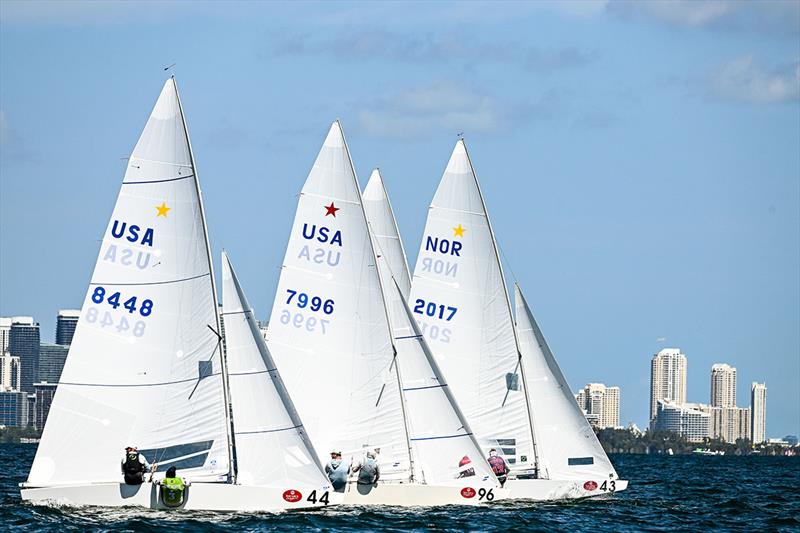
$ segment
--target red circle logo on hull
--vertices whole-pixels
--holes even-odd
[[[282,496],[284,500],[290,503],[294,503],[300,501],[303,495],[297,490],[290,489],[285,491]]]
[[[598,484],[594,481],[588,481],[584,483],[583,488],[588,491],[593,491],[597,489],[598,488]]]
[[[476,494],[476,490],[470,487],[465,487],[460,491],[463,498],[473,498]]]

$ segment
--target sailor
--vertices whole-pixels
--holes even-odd
[[[357,484],[362,485],[372,485],[376,484],[380,477],[380,472],[378,463],[376,459],[376,454],[373,450],[366,453],[366,458],[359,464],[354,467],[353,471],[359,473],[358,477]]]
[[[347,484],[347,480],[349,472],[349,466],[342,461],[342,453],[339,451],[331,451],[331,460],[325,465],[325,471],[328,477],[331,482],[335,492],[344,492]]]
[[[180,507],[184,502],[186,488],[190,485],[189,481],[176,476],[176,466],[171,466],[167,471],[164,479],[159,482],[160,488],[161,499],[165,506],[170,507]]]
[[[135,446],[130,446],[125,448],[125,454],[121,462],[121,469],[124,476],[125,483],[131,485],[140,485],[144,480],[144,474],[151,471],[152,469],[146,458],[141,454]]]
[[[505,460],[497,454],[497,450],[493,447],[489,453],[488,461],[502,488],[506,481],[509,470]]]
[[[467,465],[471,464],[471,461],[468,456],[465,455],[459,462],[459,478],[474,476],[475,474],[474,468],[471,467],[467,468]]]

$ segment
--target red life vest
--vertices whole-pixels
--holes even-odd
[[[503,458],[499,456],[492,456],[487,459],[494,473],[498,476],[507,474],[507,467],[505,462]]]

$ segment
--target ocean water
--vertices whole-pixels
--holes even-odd
[[[435,529],[443,531],[712,531],[800,531],[800,458],[772,457],[745,457],[612,455],[612,460],[622,478],[630,480],[629,489],[608,499],[544,503],[498,503],[488,507],[442,507],[425,509],[371,508],[332,508],[316,511],[269,514],[202,513],[183,511],[126,510],[32,506],[21,502],[18,486],[26,477],[35,452],[35,445],[0,445],[0,465],[3,469],[0,516],[0,530],[65,532],[94,530],[111,531],[151,531],[168,527],[172,531],[337,531],[378,530],[401,531]]]

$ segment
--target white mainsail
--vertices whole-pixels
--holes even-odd
[[[515,284],[515,297],[517,324],[521,352],[525,368],[527,382],[529,386],[529,399],[536,423],[537,447],[539,454],[540,477],[563,480],[616,479],[618,475],[577,403],[562,372],[529,308],[520,288]]]
[[[384,258],[402,293],[403,297],[407,299],[410,293],[411,283],[408,263],[391,204],[379,169],[375,167],[363,191],[362,197],[365,213],[370,225],[375,244],[376,252]],[[384,288],[386,288],[386,279],[384,279]]]
[[[321,467],[313,447],[298,416],[256,323],[253,312],[240,285],[227,254],[222,252],[223,318],[236,449],[237,479],[239,484],[277,487],[281,488],[303,486],[329,489],[330,484]]]
[[[479,186],[463,140],[458,140],[429,209],[427,221],[415,268],[409,304],[461,408],[485,451],[494,446],[514,470],[534,469],[535,455],[532,428],[508,295],[495,241]]]
[[[184,118],[174,79],[170,78],[165,84],[128,163],[122,186],[103,240],[74,338],[28,480],[31,485],[41,486],[121,480],[120,461],[126,445],[133,445],[164,470],[173,465],[193,479],[227,479],[229,472],[229,439],[215,291],[201,197]]]
[[[399,383],[393,365],[394,356],[375,258],[361,201],[360,191],[339,121],[333,123],[302,190],[283,265],[267,333],[269,347],[317,452],[324,455],[335,449],[352,458],[359,459],[365,449],[380,448],[379,460],[383,479],[408,479],[410,475],[410,456],[401,405]]]

